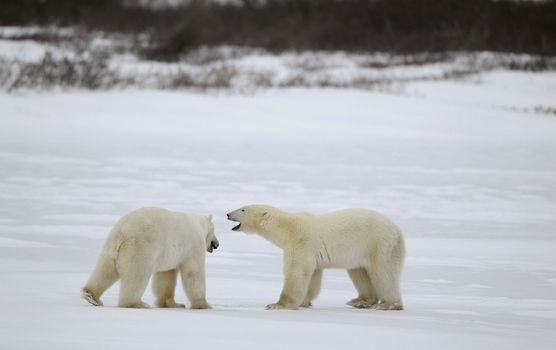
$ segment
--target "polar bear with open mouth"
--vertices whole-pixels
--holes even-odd
[[[248,205],[227,214],[227,219],[239,223],[231,230],[258,234],[283,249],[285,281],[278,303],[267,305],[266,309],[296,309],[300,307],[309,307],[318,294],[321,286],[322,272],[323,268],[339,268],[346,269],[358,292],[358,296],[347,304],[357,308],[369,308],[381,310],[402,310],[403,306],[400,288],[400,280],[405,254],[405,244],[401,231],[391,220],[379,213],[365,209],[346,209],[322,215],[314,215],[307,213],[289,213],[267,205]]]

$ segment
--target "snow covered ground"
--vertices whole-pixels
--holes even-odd
[[[472,81],[444,81],[413,83],[400,95],[333,89],[281,89],[247,95],[149,91],[38,93],[0,94],[0,348],[5,349],[185,349],[345,349],[552,349],[556,347],[556,125],[555,115],[531,113],[535,106],[552,106],[556,100],[556,74],[495,71]],[[384,212],[400,224],[407,238],[407,260],[402,282],[406,311],[386,312],[353,309],[344,304],[356,294],[345,271],[326,270],[321,295],[312,309],[295,311],[265,311],[263,306],[277,300],[281,286],[281,251],[260,238],[230,231],[233,224],[224,220],[226,212],[248,203],[269,203],[289,210],[306,210],[320,213],[346,207],[368,207]],[[108,230],[122,214],[142,206],[162,206],[170,209],[214,214],[221,247],[208,257],[208,299],[214,310],[116,309],[118,286],[112,287],[103,298],[106,307],[91,307],[78,294],[93,266]],[[184,303],[185,296],[179,288],[176,299]],[[144,301],[154,302],[148,290]]]

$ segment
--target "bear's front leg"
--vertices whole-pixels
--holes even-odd
[[[284,270],[285,276],[284,285],[279,299],[277,303],[270,304],[266,306],[266,310],[281,309],[289,309],[296,310],[302,303],[307,293],[310,281],[315,270],[315,265],[309,261],[303,254],[297,253],[290,253],[286,252],[284,256]]]
[[[304,299],[303,304],[302,302],[301,307],[306,307],[304,308],[312,307],[312,302],[318,295],[320,291],[322,278],[322,269],[316,269],[313,274],[308,288],[307,294]]]

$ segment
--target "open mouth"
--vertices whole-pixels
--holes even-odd
[[[241,226],[241,222],[239,222],[239,220],[233,218],[232,219],[228,213],[228,219],[229,221],[238,222],[238,224],[231,229],[234,231],[235,231],[239,230]]]

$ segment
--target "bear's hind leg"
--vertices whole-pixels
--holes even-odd
[[[125,273],[121,273],[121,285],[118,306],[128,308],[149,308],[149,305],[141,300],[141,298],[148,284],[151,273],[149,270],[145,271],[138,268],[130,271],[126,271]]]
[[[120,292],[118,306],[129,308],[149,308],[150,306],[142,301],[141,299],[147,286],[152,273],[153,264],[148,257],[143,254],[138,254],[141,250],[134,244],[127,245],[127,243],[122,244],[116,264],[121,280]]]
[[[322,279],[322,273],[323,273],[322,269],[316,269],[311,279],[307,293],[307,294],[303,302],[300,306],[303,307],[310,307],[312,306],[312,302],[318,295],[320,291]]]
[[[210,309],[211,307],[207,302],[205,296],[205,260],[203,255],[199,257],[191,257],[181,264],[180,269],[181,277],[184,290],[191,304],[191,309]]]
[[[175,269],[173,270],[158,272],[153,275],[152,286],[153,293],[156,298],[156,306],[162,308],[170,308],[185,307],[185,304],[179,304],[175,302],[174,298],[177,276],[177,270]]]
[[[348,273],[358,293],[358,297],[351,300],[347,302],[347,304],[356,308],[369,308],[377,302],[371,281],[368,273],[366,269],[362,268],[348,269]]]
[[[103,251],[101,254],[93,272],[85,285],[82,289],[81,296],[91,304],[97,306],[104,306],[100,298],[104,292],[118,280],[119,276],[115,265],[115,261],[109,257],[107,253]]]

